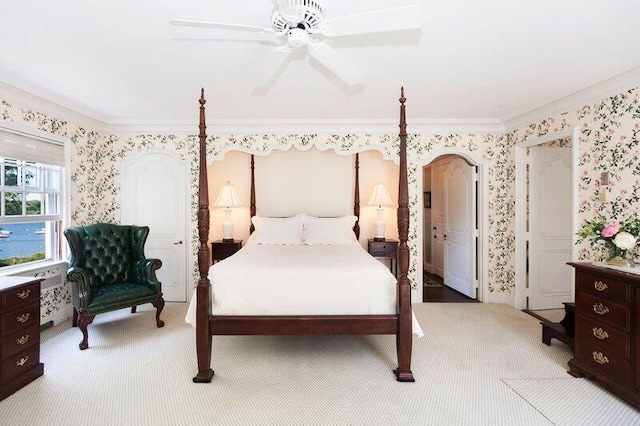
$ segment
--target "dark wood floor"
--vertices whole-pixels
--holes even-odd
[[[476,299],[472,299],[458,292],[443,284],[443,279],[436,275],[430,274],[425,271],[425,277],[429,277],[442,285],[438,287],[423,287],[423,302],[434,302],[457,303],[474,303],[478,301]]]

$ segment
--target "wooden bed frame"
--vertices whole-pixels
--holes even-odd
[[[393,370],[398,381],[405,382],[414,382],[414,377],[410,368],[412,351],[412,327],[411,288],[408,280],[409,250],[407,242],[409,223],[407,168],[406,147],[406,125],[404,89],[402,87],[400,100],[399,192],[397,218],[399,238],[397,297],[397,313],[388,315],[335,315],[281,316],[231,316],[211,314],[211,286],[208,275],[211,258],[208,243],[210,222],[208,182],[206,158],[206,129],[204,88],[201,92],[199,120],[199,190],[198,231],[200,244],[198,252],[199,279],[196,289],[196,341],[198,372],[193,381],[199,383],[209,383],[214,375],[211,365],[212,335],[367,335],[388,334],[396,336],[398,367]],[[251,169],[252,178],[250,215],[255,215],[254,164],[252,160]],[[354,209],[355,216],[359,216],[358,178],[356,173],[356,187]],[[359,235],[359,226],[357,220],[353,230]],[[356,171],[358,167],[358,160],[356,156]]]

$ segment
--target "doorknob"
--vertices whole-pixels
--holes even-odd
[[[447,238],[447,235],[445,234],[443,234],[443,238],[446,242]]]
[[[183,241],[181,240],[177,242],[172,243],[175,245],[182,245],[183,243]]]

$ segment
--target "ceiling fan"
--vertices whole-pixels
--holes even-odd
[[[323,7],[318,0],[273,0],[274,5],[271,14],[271,28],[229,23],[211,22],[177,19],[171,20],[170,24],[176,26],[243,31],[258,34],[258,41],[274,41],[281,45],[274,49],[263,65],[263,72],[267,83],[279,71],[293,52],[298,52],[306,48],[309,55],[348,85],[357,85],[365,79],[363,73],[327,44],[318,39],[421,28],[422,22],[422,9],[420,5],[413,5],[390,8],[325,19]]]

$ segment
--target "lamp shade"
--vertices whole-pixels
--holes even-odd
[[[371,199],[369,203],[371,205],[376,205],[380,207],[383,206],[387,206],[394,205],[387,191],[385,184],[379,183],[374,185],[373,193]]]
[[[227,180],[227,184],[223,185],[217,198],[214,204],[215,207],[230,208],[234,207],[238,207],[241,205],[238,197],[233,185]]]

